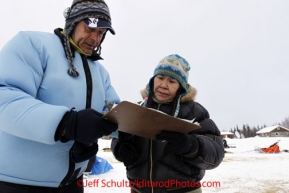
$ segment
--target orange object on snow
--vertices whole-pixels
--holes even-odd
[[[280,151],[279,144],[278,146],[279,141],[277,141],[277,142],[271,145],[270,147],[266,148],[260,148],[261,152],[266,153],[279,153]]]

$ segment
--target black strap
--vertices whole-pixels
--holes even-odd
[[[93,85],[92,78],[90,70],[86,57],[83,55],[81,55],[82,60],[85,73],[86,78],[87,92],[86,104],[86,108],[91,108],[92,92]]]
[[[70,184],[68,183],[72,180],[70,180],[74,175],[75,177],[74,173],[77,171],[74,172],[75,164],[72,160],[72,149],[71,147],[69,154],[69,167],[68,172],[60,184],[59,187],[62,187],[68,184]]]

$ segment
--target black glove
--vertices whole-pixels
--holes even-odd
[[[85,109],[78,112],[71,108],[71,111],[65,114],[60,123],[56,131],[55,136],[55,141],[59,140],[65,142],[69,140],[73,140],[89,145],[97,141],[97,139],[103,136],[108,135],[117,130],[118,126],[113,123],[101,118],[104,115],[92,109]]]
[[[72,149],[72,160],[76,163],[82,162],[91,158],[95,156],[98,151],[98,144],[96,143],[94,143],[90,145],[89,146],[76,141],[75,141],[73,146]]]
[[[137,157],[138,159],[139,154],[135,147],[131,144],[129,143],[124,143],[120,145],[119,150],[119,155],[125,166],[127,166],[132,165],[135,161],[136,163]]]
[[[118,136],[119,142],[123,142],[133,138],[135,136],[133,135],[125,132],[119,131],[118,132]]]
[[[156,139],[159,140],[166,140],[167,142],[167,148],[168,148],[170,152],[178,154],[186,154],[195,153],[199,146],[198,140],[193,136],[186,134],[177,132],[167,131],[161,131],[161,133],[156,136]]]

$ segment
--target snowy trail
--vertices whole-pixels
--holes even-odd
[[[279,139],[281,139],[280,145],[280,149],[289,149],[289,138],[247,138],[248,139],[234,139],[229,141],[236,144],[237,148],[231,148],[230,150],[235,153],[226,154],[224,160],[218,168],[206,171],[206,174],[202,181],[206,184],[214,186],[215,187],[203,187],[203,193],[250,193],[254,192],[263,193],[284,193],[289,191],[289,178],[288,169],[289,153],[269,154],[262,154],[254,151],[254,147],[265,147],[270,145]],[[85,188],[85,193],[109,193],[113,192],[122,193],[129,193],[129,188],[120,183],[127,182],[125,168],[122,163],[115,160],[111,152],[105,152],[101,151],[103,147],[107,147],[110,142],[106,140],[100,140],[99,143],[100,146],[98,156],[107,160],[115,168],[104,174],[93,176],[86,180],[86,183],[94,182],[94,186],[88,187]],[[111,183],[119,183],[118,187]],[[98,185],[96,185],[97,179],[98,181]]]

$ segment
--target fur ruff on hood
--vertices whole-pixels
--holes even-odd
[[[181,97],[180,103],[184,103],[189,101],[193,101],[194,100],[197,93],[197,90],[189,84],[188,85],[188,93],[185,95]],[[149,88],[149,85],[147,84],[145,89],[141,90],[141,94],[142,98],[143,98],[147,97]]]

